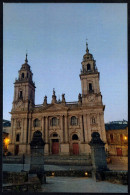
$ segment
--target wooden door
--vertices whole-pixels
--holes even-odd
[[[15,148],[15,155],[18,155],[19,151],[19,145],[16,145]]]
[[[117,152],[117,156],[122,156],[122,149],[120,148],[116,148]]]
[[[59,154],[59,142],[52,142],[52,154]]]
[[[73,143],[73,153],[74,155],[78,155],[79,153],[79,147],[78,143]]]

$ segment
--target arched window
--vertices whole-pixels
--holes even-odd
[[[34,122],[34,127],[40,127],[40,120],[39,119],[35,119]]]
[[[21,90],[19,93],[19,98],[23,98],[23,92]]]
[[[87,71],[90,71],[91,69],[91,65],[89,64],[87,64]]]
[[[58,135],[59,134],[55,133],[54,132],[53,137],[57,137]]]
[[[73,140],[78,140],[78,136],[75,134],[73,134],[72,139]]]
[[[19,142],[20,140],[20,134],[17,134],[16,137],[16,142]]]
[[[78,125],[78,119],[74,116],[72,116],[71,119],[71,125]]]
[[[89,83],[89,91],[90,91],[94,90],[92,88],[92,83]]]
[[[24,78],[24,73],[22,73],[22,78]]]
[[[51,120],[51,126],[57,126],[59,124],[59,120],[55,117],[54,116]]]

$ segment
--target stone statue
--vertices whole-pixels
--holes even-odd
[[[78,96],[78,101],[81,102],[82,102],[82,98],[80,92]]]
[[[44,103],[42,104],[47,105],[47,96],[45,96],[44,99]]]
[[[55,89],[53,87],[53,94],[55,97]]]
[[[65,94],[62,94],[62,102],[65,103]]]

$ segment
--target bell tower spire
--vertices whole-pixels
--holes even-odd
[[[26,53],[25,63],[27,64],[28,62],[27,55],[29,54]]]
[[[86,52],[89,53],[88,45],[87,38],[86,41]]]

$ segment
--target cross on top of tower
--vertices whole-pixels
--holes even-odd
[[[89,53],[88,44],[87,40],[88,40],[86,37],[86,52]]]
[[[27,54],[26,52],[25,64],[26,63],[28,63]]]

